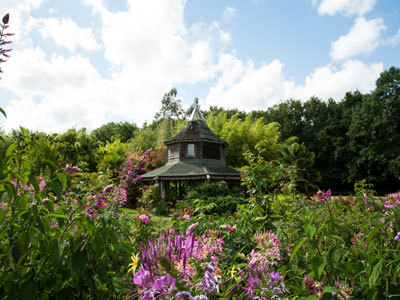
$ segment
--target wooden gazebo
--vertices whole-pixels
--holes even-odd
[[[168,159],[166,165],[151,171],[143,175],[143,180],[148,181],[152,180],[160,182],[161,196],[165,200],[165,188],[167,183],[171,182],[175,182],[177,187],[180,186],[182,181],[217,181],[221,180],[230,181],[240,181],[240,172],[230,167],[225,164],[225,149],[228,145],[224,140],[215,135],[207,125],[196,101],[195,106],[186,126],[174,137],[164,142],[167,147],[167,151]]]

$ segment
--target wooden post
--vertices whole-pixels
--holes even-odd
[[[164,180],[160,180],[160,184],[161,196],[162,200],[165,201],[165,184]]]

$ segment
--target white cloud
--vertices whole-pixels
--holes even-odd
[[[315,5],[319,2],[318,8],[318,13],[321,15],[327,14],[332,16],[338,13],[342,14],[346,16],[357,15],[363,15],[371,11],[374,7],[377,1],[378,0],[321,0],[320,3],[318,0],[313,0],[313,5]]]
[[[236,9],[232,7],[229,7],[229,6],[225,8],[222,15],[224,21],[227,22],[233,19],[236,15]]]
[[[58,131],[74,126],[92,128],[104,123],[107,112],[112,111],[113,107],[108,100],[112,98],[111,82],[101,78],[98,73],[88,60],[79,55],[73,56],[67,59],[59,56],[48,58],[42,50],[38,48],[19,51],[15,51],[15,55],[9,61],[5,67],[7,78],[6,83],[1,82],[1,87],[6,87],[18,96],[5,108],[8,116],[4,126],[9,129],[22,125],[35,130]]]
[[[78,26],[75,22],[70,19],[65,19],[50,18],[46,19],[41,19],[37,21],[39,25],[39,31],[44,38],[51,38],[55,41],[57,45],[65,47],[71,51],[75,51],[79,47],[88,50],[95,50],[101,47],[97,42],[94,37],[91,28],[82,28]]]
[[[3,107],[9,115],[4,125],[7,130],[23,125],[32,130],[61,131],[72,127],[93,129],[106,122],[124,120],[135,122],[140,125],[145,121],[151,121],[159,108],[162,95],[174,86],[178,88],[183,84],[196,84],[216,79],[205,100],[206,105],[215,105],[248,110],[265,109],[269,106],[292,97],[304,100],[314,95],[324,98],[333,97],[340,99],[347,91],[358,89],[364,93],[374,88],[375,81],[383,69],[382,64],[364,64],[358,61],[347,61],[337,70],[331,65],[319,68],[307,77],[304,85],[297,84],[283,75],[283,63],[277,59],[258,67],[251,61],[244,62],[233,54],[228,54],[226,48],[230,41],[230,34],[221,29],[218,23],[197,23],[187,27],[184,18],[185,0],[128,0],[128,10],[112,13],[103,6],[101,0],[85,0],[95,14],[99,14],[101,21],[100,33],[106,59],[113,65],[109,76],[103,78],[88,59],[78,54],[73,54],[69,57],[46,54],[40,47],[15,48],[12,57],[4,66],[4,80],[0,81],[0,88],[7,89],[16,95],[10,104]],[[66,38],[62,32],[83,32],[76,24],[53,18],[48,20],[28,18],[24,20],[23,27],[37,28],[38,22],[44,26],[40,28],[43,34],[52,38],[60,45],[66,46]],[[84,45],[89,48],[97,46],[88,46],[87,42],[93,35],[90,31],[84,44],[81,37],[74,40],[71,50]],[[59,29],[53,32],[47,26],[53,25]]]
[[[217,23],[197,23],[188,28],[184,20],[184,0],[176,1],[172,0],[130,1],[128,10],[112,13],[103,7],[100,2],[91,0],[94,13],[100,13],[102,24],[100,30],[106,58],[114,65],[106,79],[101,76],[89,60],[79,55],[74,55],[68,58],[47,55],[38,47],[14,52],[12,57],[4,68],[6,80],[0,83],[0,87],[10,90],[17,95],[10,105],[5,108],[8,114],[6,129],[14,128],[21,124],[29,128],[50,131],[64,130],[73,126],[93,129],[106,122],[120,120],[133,121],[140,125],[145,121],[152,121],[155,112],[161,105],[162,95],[172,87],[181,84],[194,84],[215,77],[217,55],[230,39],[229,35],[222,30]],[[38,22],[61,27],[54,31],[57,35],[50,31],[46,34],[56,39],[62,30],[76,28],[54,18],[46,20],[34,20],[36,27]],[[73,42],[74,48],[82,44],[82,39]],[[55,40],[59,44],[66,46],[65,40]]]
[[[341,60],[353,57],[359,55],[363,54],[367,54],[371,52],[377,48],[380,44],[380,40],[381,34],[386,28],[384,24],[382,19],[379,18],[368,21],[363,17],[356,18],[356,20],[350,31],[347,35],[342,36],[337,40],[332,43],[332,47],[330,55],[335,60]]]
[[[383,71],[383,63],[378,63],[366,64],[357,60],[347,60],[341,65],[341,69],[337,69],[332,65],[316,68],[310,75],[306,77],[305,84],[293,88],[292,97],[306,100],[312,96],[316,96],[325,99],[332,98],[336,100],[340,100],[344,96],[346,92],[357,90],[363,93],[367,93],[374,89],[376,80]]]
[[[9,13],[10,15],[10,20],[9,22],[10,28],[9,32],[16,33],[12,40],[17,44],[22,44],[22,41],[27,37],[30,32],[31,27],[30,29],[29,25],[31,17],[29,17],[29,13],[33,10],[39,8],[40,6],[45,0],[17,0],[19,1],[11,0],[0,0],[0,12]],[[25,41],[25,44],[30,42],[29,41]],[[0,16],[1,18],[4,16]]]
[[[245,64],[237,58],[230,55],[225,55],[221,57],[219,66],[222,71],[222,75],[217,82],[210,90],[205,99],[206,106],[220,106],[228,108],[236,108],[247,111],[256,110],[265,110],[270,106],[292,98],[296,99],[307,100],[312,96],[316,96],[326,100],[331,97],[339,101],[344,96],[346,92],[357,90],[366,93],[374,89],[376,80],[383,69],[383,65],[379,63],[368,65],[356,60],[351,60],[344,62],[339,70],[336,69],[331,65],[315,69],[306,79],[304,85],[298,85],[292,80],[286,79],[282,73],[283,65],[280,61],[274,60],[269,64],[256,68],[251,61]]]
[[[397,33],[385,40],[384,43],[386,45],[396,46],[400,41],[400,28]]]

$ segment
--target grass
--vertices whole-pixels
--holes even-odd
[[[161,230],[163,230],[171,227],[172,225],[172,218],[167,216],[159,216],[146,213],[153,222],[154,223],[158,225],[157,227]],[[129,208],[121,208],[121,212],[123,216],[124,219],[128,220],[128,224],[129,223],[131,228],[134,229],[135,227],[133,219],[136,215],[136,218],[140,214],[138,210]],[[130,223],[129,220],[133,220]]]

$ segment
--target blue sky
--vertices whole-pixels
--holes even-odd
[[[339,101],[347,91],[357,90],[366,93],[374,89],[376,80],[381,72],[392,66],[399,66],[400,50],[400,1],[383,0],[186,0],[1,0],[0,14],[10,13],[10,31],[14,32],[12,57],[2,66],[4,73],[0,82],[0,107],[6,110],[8,118],[0,120],[0,126],[7,131],[21,125],[33,130],[61,132],[71,127],[93,129],[107,122],[130,121],[141,126],[144,121],[151,122],[155,113],[160,109],[162,95],[173,87],[178,88],[178,95],[186,108],[197,96],[203,109],[212,105],[243,110],[265,109],[289,98],[307,100],[313,95],[325,100],[331,97]]]

